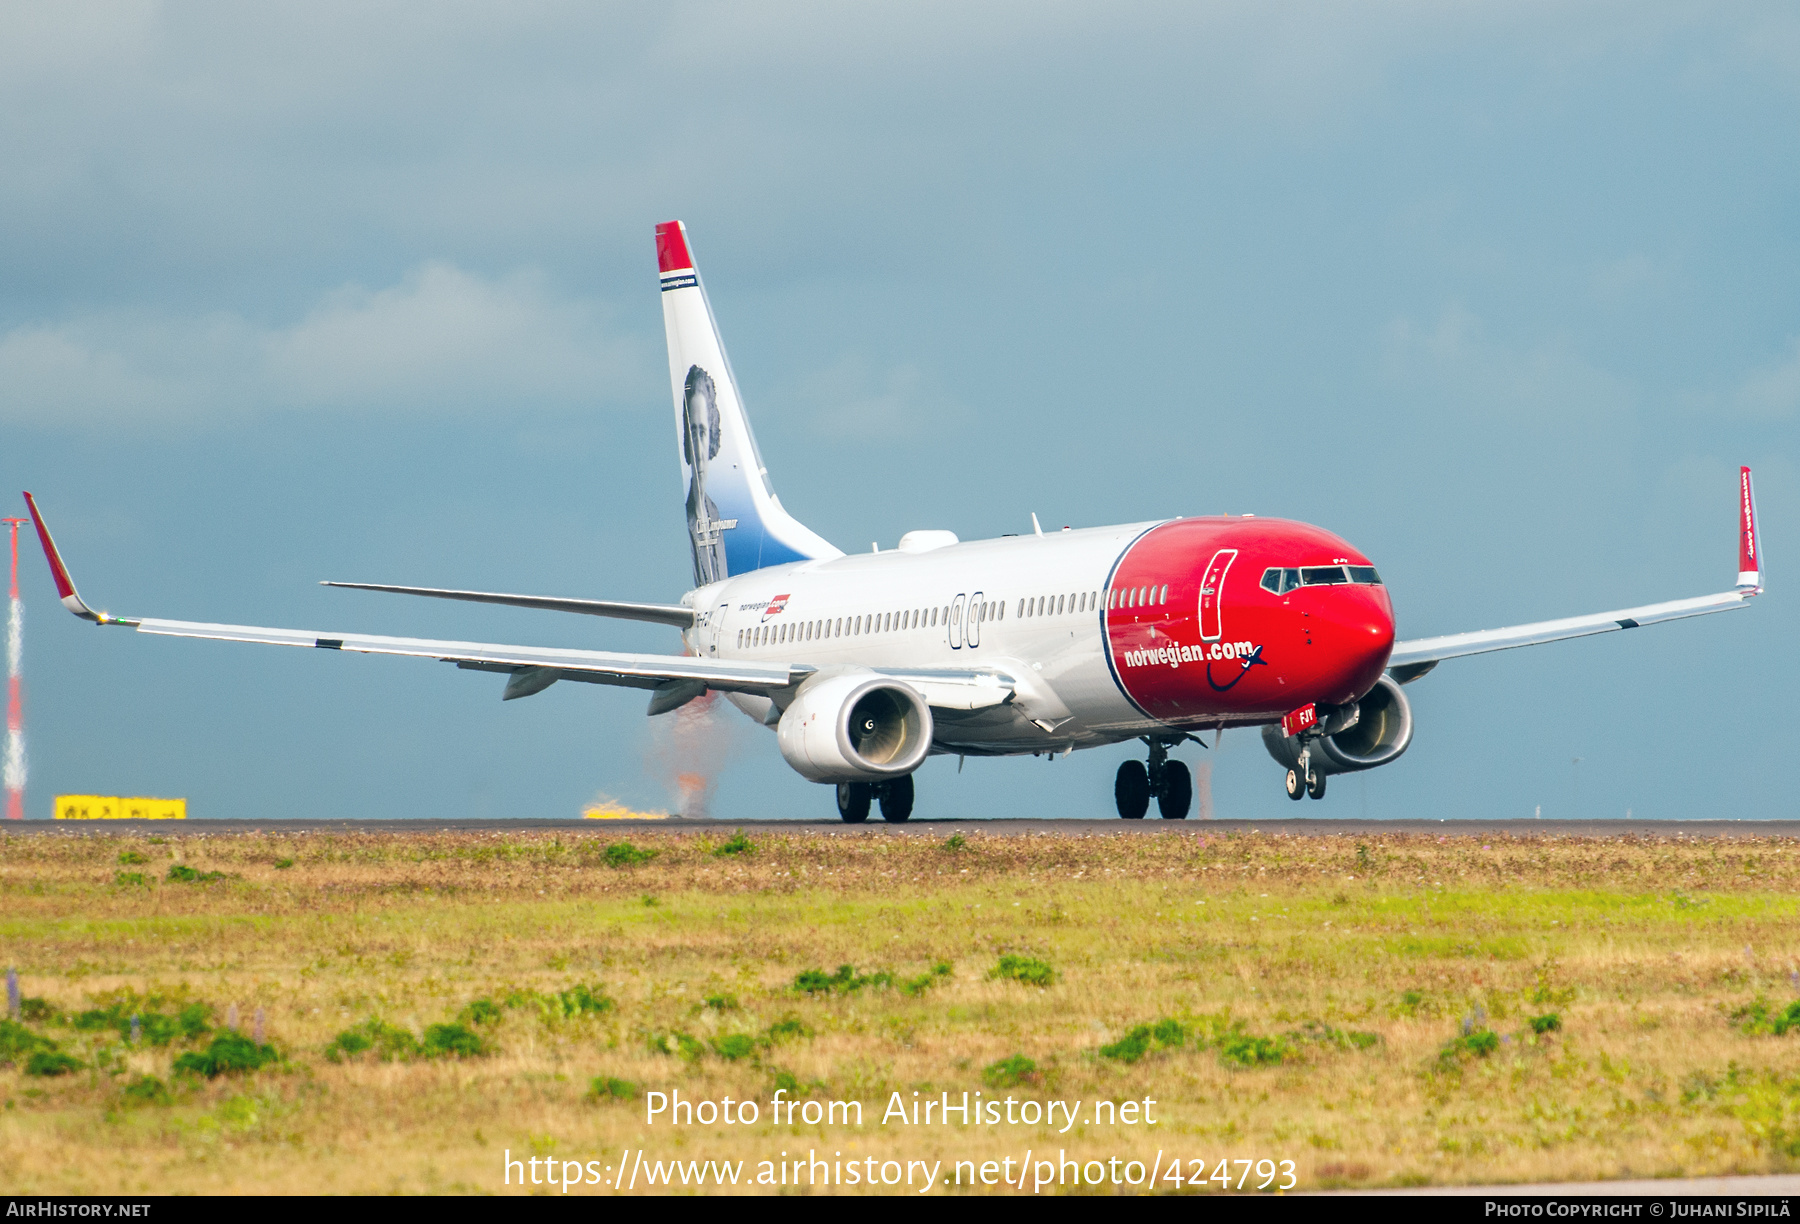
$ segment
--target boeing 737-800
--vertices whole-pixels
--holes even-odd
[[[876,805],[887,821],[906,820],[914,808],[913,774],[928,755],[1042,755],[1142,740],[1149,758],[1122,763],[1114,787],[1120,817],[1142,819],[1153,799],[1165,819],[1188,816],[1192,777],[1171,748],[1225,728],[1258,727],[1293,799],[1323,798],[1329,775],[1390,765],[1409,748],[1414,726],[1404,687],[1446,660],[1741,608],[1763,588],[1750,469],[1739,470],[1737,585],[1714,595],[1494,630],[1397,642],[1391,597],[1370,557],[1327,529],[1261,517],[1196,517],[1043,533],[964,542],[948,530],[909,530],[894,550],[845,555],[784,510],[760,455],[682,223],[658,225],[656,248],[695,586],[675,604],[651,604],[360,583],[326,585],[657,622],[681,631],[683,654],[644,655],[118,617],[93,610],[80,597],[32,494],[25,495],[64,606],[87,621],[152,634],[429,658],[506,676],[503,699],[524,698],[562,680],[647,689],[652,717],[714,691],[774,733],[783,759],[807,779],[835,786],[839,816],[860,823]]]

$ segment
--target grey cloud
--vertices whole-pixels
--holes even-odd
[[[376,291],[349,285],[333,291],[302,317],[285,326],[263,327],[231,313],[191,317],[116,313],[22,326],[0,336],[0,421],[37,426],[169,427],[248,416],[262,411],[417,414],[426,416],[560,412],[632,402],[656,403],[661,391],[645,383],[643,342],[611,325],[610,312],[592,302],[557,295],[533,272],[489,280],[436,261],[415,269],[399,283]]]
[[[1021,180],[1054,192],[1082,191],[1133,163],[1161,174],[1170,148],[1199,139],[1321,141],[1383,106],[1397,64],[1490,40],[1519,52],[1591,42],[1576,31],[1609,28],[1596,17],[1400,5],[1355,9],[1242,4],[1030,5],[566,5],[38,5],[0,5],[0,211],[8,220],[0,244],[15,290],[77,298],[128,284],[147,297],[219,283],[242,310],[291,309],[321,287],[309,275],[346,275],[369,249],[492,267],[563,260],[641,268],[647,220],[698,207],[756,228],[770,266],[791,267],[797,250],[863,230],[911,226],[915,213],[981,209]]]

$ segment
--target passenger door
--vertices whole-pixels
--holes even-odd
[[[966,644],[972,649],[980,646],[980,615],[984,593],[978,591],[969,596],[967,611],[967,628],[965,634]]]
[[[965,595],[959,593],[954,599],[951,607],[949,619],[949,642],[952,649],[961,649],[963,642],[963,628],[962,621],[967,601]]]
[[[1222,592],[1227,573],[1239,551],[1235,549],[1222,549],[1215,552],[1205,569],[1200,585],[1199,604],[1201,641],[1218,641],[1222,635]]]

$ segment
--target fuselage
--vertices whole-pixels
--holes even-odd
[[[759,569],[698,588],[690,596],[699,621],[687,635],[689,653],[721,660],[786,661],[892,669],[990,669],[1009,677],[1014,700],[984,709],[938,712],[934,730],[934,751],[991,754],[1054,752],[1161,733],[1270,723],[1309,703],[1345,705],[1368,693],[1386,666],[1395,635],[1391,602],[1366,556],[1338,536],[1305,523],[1245,516],[1190,518],[937,545],[940,533],[917,533],[899,550],[799,562]],[[766,719],[770,698],[736,694],[731,699],[754,718]]]

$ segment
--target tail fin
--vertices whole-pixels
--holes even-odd
[[[682,225],[678,220],[657,225],[656,236],[667,341],[696,586],[734,574],[793,561],[841,556],[840,551],[785,512],[775,495],[753,435]]]

